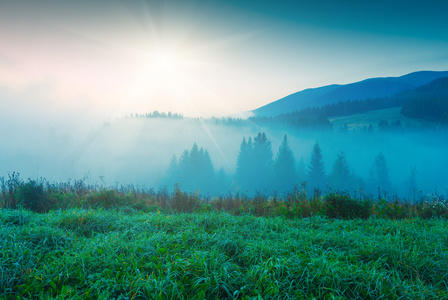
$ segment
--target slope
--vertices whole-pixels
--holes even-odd
[[[304,90],[290,95],[261,107],[252,111],[255,116],[273,116],[298,110],[308,107],[317,107],[342,101],[355,100],[362,100],[389,96],[424,85],[438,78],[448,76],[448,71],[421,71],[412,73],[399,77],[373,78],[345,85],[332,85],[316,88]]]

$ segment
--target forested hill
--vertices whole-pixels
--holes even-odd
[[[255,117],[271,117],[282,114],[286,114],[308,108],[316,108],[341,102],[352,101],[363,101],[365,100],[389,97],[407,90],[411,90],[426,84],[436,79],[448,76],[448,71],[439,72],[433,71],[421,71],[412,73],[399,77],[373,78],[350,84],[344,85],[332,85],[311,89],[304,90],[285,97],[252,111]]]
[[[436,80],[428,84],[407,93],[409,99],[402,107],[401,113],[408,117],[422,119],[430,121],[433,121],[444,124],[448,124],[448,77],[444,77]]]
[[[268,117],[266,116],[257,116],[251,117],[247,120],[228,118],[219,119],[213,118],[209,120],[216,124],[239,126],[250,123],[252,125],[269,127],[274,126],[286,126],[292,128],[331,130],[332,128],[329,118],[349,116],[374,111],[392,108],[401,108],[401,114],[406,117],[428,121],[438,124],[448,124],[448,76],[435,80],[414,89],[408,90],[386,97],[370,98],[363,100],[357,100],[341,101],[319,107],[308,107],[303,109]],[[162,118],[171,119],[182,119],[183,116],[170,113],[166,114],[157,112],[146,114],[139,114],[131,115],[131,118],[149,118],[158,119]],[[385,117],[384,121],[390,121]]]
[[[407,117],[421,119],[438,123],[448,123],[448,77],[442,77],[415,89],[404,91],[388,97],[373,98],[360,101],[342,101],[320,107],[308,108],[280,115],[274,118],[298,118],[305,117],[324,118],[346,116],[363,113],[370,111],[390,108],[401,107],[401,113]]]

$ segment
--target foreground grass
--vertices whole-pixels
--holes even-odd
[[[182,214],[147,213],[110,210],[78,209],[60,210],[39,214],[23,210],[4,210],[0,211],[0,299],[247,299],[448,299],[448,221],[444,219],[406,219],[397,221],[372,218],[365,220],[334,220],[319,216],[301,219],[267,218],[247,215],[237,216],[217,212]]]

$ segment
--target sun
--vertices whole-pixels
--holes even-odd
[[[208,57],[204,55],[198,55],[195,51],[184,45],[178,43],[174,45],[163,45],[159,42],[146,49],[133,49],[132,55],[134,68],[129,74],[130,89],[128,95],[132,100],[128,102],[129,106],[139,107],[138,110],[143,111],[151,111],[155,110],[177,112],[187,115],[196,116],[200,115],[199,111],[204,107],[201,103],[208,103],[209,100],[215,97],[213,93],[206,85],[210,68],[209,67]]]
[[[151,54],[152,67],[153,67],[155,71],[164,72],[171,72],[176,71],[179,67],[181,62],[179,58],[173,51],[162,49],[158,49],[158,50]]]

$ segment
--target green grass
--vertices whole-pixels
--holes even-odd
[[[22,181],[12,175],[0,192],[0,299],[365,299],[448,299],[448,228],[448,203],[443,195],[428,195],[414,203],[404,200],[387,201],[383,199],[354,198],[342,193],[332,193],[322,196],[318,192],[311,196],[298,190],[282,197],[268,197],[261,195],[251,198],[239,195],[206,199],[196,194],[188,194],[175,187],[173,192],[136,189],[132,187],[99,188],[82,182],[54,184],[43,181]]]
[[[440,218],[391,220],[372,217],[367,219],[341,220],[318,216],[306,218],[258,217],[244,213],[238,216],[223,212],[186,213],[170,214],[157,211],[153,212],[74,208],[41,214],[23,210],[0,209],[0,298],[7,299],[273,299],[448,299],[448,220]]]

